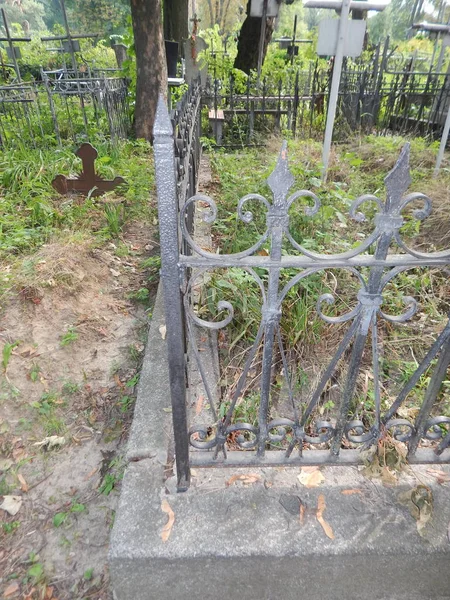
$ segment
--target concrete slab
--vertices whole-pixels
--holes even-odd
[[[194,469],[191,490],[182,494],[175,493],[175,477],[166,479],[165,467],[170,437],[170,400],[166,345],[159,329],[164,322],[162,300],[158,294],[152,323],[128,450],[129,460],[111,539],[110,556],[111,576],[116,600],[176,600],[197,596],[207,600],[223,597],[245,600],[316,600],[339,599],[450,600],[450,484],[439,485],[429,472],[430,466],[414,466],[401,476],[399,486],[385,487],[379,481],[366,479],[358,467],[328,467],[321,469],[325,481],[318,488],[306,488],[298,479],[300,468]],[[421,485],[432,492],[433,516],[419,535],[416,508],[403,493]],[[161,534],[170,517],[162,508],[163,500],[169,504],[175,519],[166,542]],[[324,504],[325,528],[317,518],[318,503]],[[448,466],[439,465],[436,469],[450,471]]]

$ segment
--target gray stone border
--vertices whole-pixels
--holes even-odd
[[[156,299],[127,452],[128,463],[111,539],[109,560],[115,600],[179,600],[192,597],[213,600],[223,597],[244,600],[371,600],[450,600],[450,545],[448,535],[450,516],[450,485],[439,485],[427,472],[430,466],[415,466],[398,487],[386,488],[380,482],[366,479],[355,467],[327,467],[321,470],[326,480],[321,488],[305,488],[298,480],[299,468],[194,469],[192,486],[187,493],[173,493],[175,477],[164,480],[171,435],[170,394],[166,343],[159,328],[165,324],[162,297],[159,289]],[[419,483],[429,486],[433,493],[434,516],[422,537],[408,506],[399,501],[400,491],[414,487]],[[315,516],[320,495],[327,501],[324,517],[332,529],[335,539],[329,539]],[[169,538],[164,542],[160,535],[169,518],[160,505],[165,499],[176,517]],[[232,481],[230,477],[244,473],[257,475],[257,480],[248,486],[244,480]],[[305,507],[304,521],[300,519],[297,504],[300,500]],[[438,470],[449,469],[439,464]]]

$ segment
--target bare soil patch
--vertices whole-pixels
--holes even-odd
[[[124,466],[122,456],[131,416],[141,357],[145,344],[152,292],[143,304],[131,298],[148,283],[141,263],[155,248],[147,224],[135,223],[128,226],[120,241],[97,248],[88,243],[68,243],[58,240],[45,246],[21,265],[14,279],[15,288],[3,308],[0,323],[0,357],[4,358],[0,371],[0,495],[7,498],[13,496],[19,509],[14,516],[0,509],[0,595],[9,598],[61,600],[79,598],[110,599],[107,560],[108,543]]]

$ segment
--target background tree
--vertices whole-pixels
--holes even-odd
[[[232,31],[237,23],[241,21],[245,11],[243,4],[243,0],[202,0],[198,3],[198,13],[202,21],[202,27],[207,27],[211,28],[218,24],[220,30],[224,33],[228,33]]]
[[[137,137],[151,141],[154,121],[159,92],[166,94],[167,86],[167,73],[163,35],[161,0],[130,0],[132,21],[135,45],[137,77],[136,88],[135,121],[135,132]]]
[[[243,71],[248,74],[258,67],[259,43],[263,19],[259,17],[250,17],[251,0],[247,1],[247,15],[242,25],[239,36],[238,45],[238,52],[235,60],[234,67]],[[266,54],[268,45],[271,39],[275,24],[275,18],[266,18],[265,36],[263,50],[263,63]]]
[[[189,22],[189,0],[164,0],[164,36],[166,40],[171,40],[179,42],[188,38],[189,34],[188,22]]]
[[[126,27],[127,17],[130,13],[130,5],[129,0],[66,0],[67,13],[70,25],[79,31],[88,32],[98,32],[105,36],[115,33],[122,33]]]
[[[35,0],[0,0],[0,7],[5,9],[8,20],[10,24],[17,23],[21,25],[28,21],[30,30],[33,34],[41,31],[45,31],[46,27],[43,18],[45,12],[45,8],[43,4]]]

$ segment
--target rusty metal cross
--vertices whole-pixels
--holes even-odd
[[[62,175],[58,175],[52,182],[53,187],[61,194],[65,195],[70,192],[78,193],[86,196],[91,192],[90,196],[100,196],[106,192],[114,190],[118,186],[127,182],[121,177],[117,177],[113,180],[106,180],[95,173],[95,161],[98,155],[97,150],[89,143],[85,143],[77,150],[76,155],[82,160],[83,170],[77,178],[73,179],[69,179]]]

